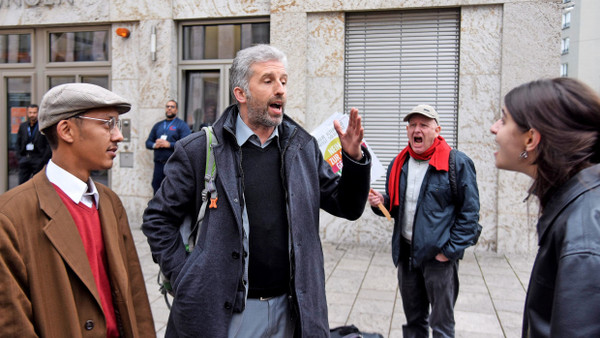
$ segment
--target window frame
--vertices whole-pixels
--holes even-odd
[[[407,145],[406,126],[403,117],[417,104],[431,104],[440,115],[441,134],[453,148],[458,144],[459,93],[460,77],[460,7],[447,9],[405,10],[390,12],[359,12],[346,14],[344,64],[344,112],[351,107],[357,107],[361,113],[367,141],[385,167]],[[377,180],[373,186],[381,190],[385,181],[385,177]]]
[[[183,45],[184,41],[183,36],[184,27],[188,26],[209,25],[231,25],[253,23],[270,23],[270,16],[261,16],[259,17],[255,17],[232,19],[218,19],[200,20],[181,22],[178,28],[178,64],[181,65],[208,64],[215,64],[232,63],[233,59],[215,59],[193,60],[184,60],[183,57],[184,52]]]
[[[562,29],[566,29],[570,28],[571,18],[571,13],[572,12],[568,11],[562,14]]]
[[[232,25],[252,23],[266,23],[271,24],[270,16],[258,16],[256,17],[251,17],[227,19],[213,19],[186,21],[178,23],[178,43],[177,41],[178,65],[177,69],[178,97],[177,99],[180,106],[181,119],[187,121],[188,115],[194,112],[183,111],[182,107],[186,107],[186,81],[185,73],[189,71],[205,71],[214,70],[219,71],[219,94],[217,114],[217,119],[220,117],[224,109],[228,106],[231,101],[230,85],[229,78],[229,70],[234,59],[213,59],[183,60],[184,42],[183,35],[184,27],[200,25]]]
[[[566,37],[561,40],[561,53],[562,55],[570,53],[569,52],[570,42],[570,38],[568,37]]]
[[[77,83],[82,83],[81,78],[87,76],[106,76],[108,79],[108,88],[110,91],[111,77],[111,73],[110,69],[94,69],[94,68],[82,70],[82,69],[61,70],[61,69],[52,68],[43,72],[44,77],[43,82],[44,88],[50,89],[50,77],[55,76],[74,76]]]
[[[568,77],[568,64],[566,61],[565,63],[561,63],[560,74],[561,77]]]
[[[26,63],[0,63],[0,69],[15,69],[34,68],[36,61],[36,37],[34,29],[0,29],[0,34],[6,35],[21,34],[30,34],[30,62]]]
[[[112,41],[111,26],[102,25],[100,26],[87,26],[65,27],[54,27],[41,29],[44,41],[43,44],[44,48],[43,55],[43,63],[46,68],[74,68],[72,67],[80,68],[87,67],[85,68],[96,67],[111,67],[112,61]],[[107,30],[107,42],[108,46],[107,59],[106,61],[83,61],[61,62],[50,62],[50,33],[57,33],[81,32],[94,31],[100,31],[102,30]]]
[[[189,71],[219,71],[219,96],[217,110],[217,120],[225,108],[229,105],[230,100],[229,87],[229,73],[230,65],[226,65],[214,63],[208,63],[200,65],[180,65],[178,73],[179,78],[178,85],[178,91],[179,95],[178,104],[181,112],[183,110],[183,116],[179,116],[182,120],[187,121],[188,115],[194,112],[188,112],[186,108],[187,103],[185,99],[186,97],[186,90],[187,86],[185,73]]]

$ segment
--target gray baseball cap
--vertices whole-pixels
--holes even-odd
[[[53,87],[49,91],[44,94],[39,108],[38,121],[40,131],[57,123],[62,120],[70,118],[88,110],[98,108],[113,107],[121,114],[128,112],[131,108],[131,104],[126,100],[118,95],[104,88],[97,85],[85,83],[68,83]]]
[[[436,110],[431,106],[422,104],[423,105],[418,105],[411,110],[404,118],[403,121],[407,121],[409,120],[411,115],[416,114],[424,115],[425,116],[429,118],[435,119],[438,124],[439,124],[439,116]]]

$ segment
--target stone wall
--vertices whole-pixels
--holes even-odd
[[[535,201],[523,203],[530,180],[523,175],[496,170],[494,163],[495,141],[488,128],[500,115],[503,94],[518,84],[542,77],[558,76],[560,53],[560,0],[329,0],[216,0],[206,1],[184,0],[165,1],[21,0],[0,0],[0,28],[46,27],[56,25],[111,24],[112,32],[118,27],[127,27],[132,34],[127,40],[112,34],[112,62],[111,85],[113,90],[133,101],[132,111],[123,117],[131,120],[131,141],[120,145],[122,151],[134,152],[134,168],[121,168],[118,158],[111,173],[111,186],[120,195],[127,210],[132,226],[139,226],[143,211],[152,194],[150,183],[153,169],[152,152],[145,149],[145,140],[153,124],[164,118],[164,106],[167,100],[181,98],[178,74],[178,21],[263,16],[269,16],[271,24],[271,43],[280,48],[289,56],[289,76],[287,113],[310,131],[334,112],[343,110],[344,82],[344,12],[355,11],[424,9],[434,7],[461,7],[458,134],[458,148],[468,154],[476,164],[481,202],[481,223],[484,229],[477,249],[505,252],[524,252],[536,249],[535,221],[538,215]],[[390,242],[392,225],[383,218],[377,217],[367,208],[362,218],[352,223],[322,213],[321,236],[326,241],[346,241],[385,246]],[[157,33],[156,61],[151,60],[150,37],[153,27]]]

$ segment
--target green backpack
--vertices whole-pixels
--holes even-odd
[[[201,223],[205,215],[206,208],[217,208],[218,193],[216,189],[215,182],[217,175],[217,170],[213,152],[213,147],[219,144],[211,126],[201,128],[205,131],[206,137],[206,155],[205,174],[204,178],[205,182],[202,192],[202,204],[194,223],[191,215],[187,215],[184,219],[180,228],[180,233],[184,243],[187,252],[191,253],[196,245],[198,239],[197,237]],[[168,308],[170,309],[171,305],[167,295],[173,296],[172,284],[160,270],[157,279],[157,281],[160,287],[159,290],[164,297]]]

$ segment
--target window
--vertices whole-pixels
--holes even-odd
[[[49,62],[71,62],[94,61],[108,61],[108,48],[109,44],[108,39],[108,30],[99,30],[97,31],[81,31],[59,32],[53,32],[49,33]]]
[[[233,59],[238,50],[257,44],[269,42],[269,23],[263,22],[259,23],[231,24],[193,25],[183,27],[183,60]]]
[[[567,13],[563,13],[562,18],[562,28],[565,29],[570,27],[571,17],[571,12],[565,12]]]
[[[83,27],[70,27],[5,30],[0,31],[0,126],[6,135],[0,154],[0,176],[0,192],[16,186],[18,182],[18,165],[15,146],[18,127],[26,118],[26,108],[30,103],[39,104],[43,94],[50,88],[60,84],[71,82],[80,82],[93,83],[109,89],[111,68],[110,59],[110,26],[87,26]],[[108,170],[91,172],[95,180],[109,185]]]
[[[563,77],[568,77],[568,63],[563,63],[562,65],[561,63],[560,76]]]
[[[411,11],[376,13],[350,13],[346,15],[345,68],[345,90],[344,107],[346,112],[351,107],[357,107],[361,112],[365,129],[365,138],[383,164],[387,165],[408,143],[405,124],[403,118],[408,111],[419,104],[430,104],[440,113],[441,134],[452,147],[456,145],[457,126],[460,18],[460,10],[443,10]],[[383,189],[384,177],[373,184],[379,189]]]
[[[570,38],[569,39],[568,37],[561,40],[561,50],[562,54],[566,54],[569,52],[569,48]]]
[[[27,63],[32,62],[31,51],[31,34],[0,34],[0,64]]]
[[[189,23],[181,25],[180,71],[181,84],[179,92],[183,94],[182,107],[183,118],[194,132],[204,126],[213,124],[221,113],[223,109],[231,103],[231,96],[229,92],[229,69],[233,59],[239,50],[253,45],[270,42],[270,24],[266,19],[256,18],[234,23],[226,22]]]

